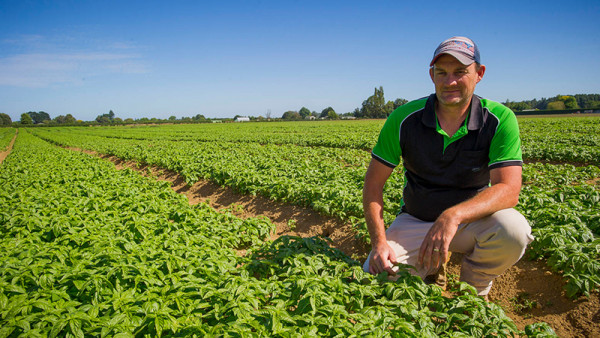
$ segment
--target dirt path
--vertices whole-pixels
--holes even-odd
[[[14,144],[18,135],[18,129],[17,129],[13,138],[9,144],[9,145],[6,151],[0,152],[0,165],[10,153],[12,150]]]
[[[501,276],[497,278],[490,294],[490,300],[502,306],[506,313],[522,331],[526,325],[542,321],[548,323],[560,337],[600,337],[600,298],[597,291],[588,298],[584,296],[574,301],[567,298],[563,289],[564,282],[560,276],[550,272],[544,261],[530,261],[524,258]],[[350,224],[345,224],[339,220],[321,215],[311,209],[272,201],[264,197],[239,194],[228,188],[219,186],[207,181],[202,181],[190,186],[186,185],[185,181],[179,174],[155,167],[124,161],[115,157],[86,151],[86,153],[101,157],[114,163],[118,169],[129,168],[156,179],[171,182],[172,189],[187,196],[192,205],[206,200],[215,209],[228,209],[238,216],[244,218],[249,217],[266,216],[277,225],[277,231],[273,238],[284,235],[314,236],[321,235],[332,239],[331,246],[360,261],[364,260],[370,248],[361,241],[354,238],[354,232]],[[460,272],[460,263],[461,255],[453,255],[448,268],[450,278],[456,279]]]

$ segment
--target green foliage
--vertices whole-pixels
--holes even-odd
[[[41,112],[29,112],[27,113],[31,118],[34,124],[38,124],[47,122],[51,120],[49,114],[43,111],[39,111]]]
[[[31,117],[28,113],[23,113],[21,116],[20,123],[23,125],[29,125],[33,124],[33,120]]]
[[[334,109],[332,107],[328,107],[324,109],[323,109],[320,114],[319,117],[323,118],[336,119],[338,118],[338,116]]]
[[[303,119],[311,115],[311,112],[306,107],[302,107],[298,112],[301,117]]]
[[[122,158],[155,165],[178,172],[191,184],[200,179],[208,179],[244,193],[263,195],[271,199],[310,207],[326,215],[330,215],[355,225],[355,236],[369,243],[369,237],[362,211],[362,185],[371,154],[367,151],[375,142],[383,121],[333,121],[329,122],[261,123],[241,125],[152,126],[135,128],[112,127],[100,128],[39,128],[33,131],[37,135],[60,145],[93,150]],[[574,162],[587,165],[579,167],[555,164],[525,164],[523,176],[524,183],[519,208],[531,223],[536,240],[530,245],[533,258],[547,259],[550,266],[565,277],[569,295],[574,297],[599,289],[597,264],[598,258],[597,243],[599,206],[598,197],[600,170],[597,166],[600,162],[600,118],[592,117],[572,118],[538,118],[520,119],[524,159],[529,160],[537,159],[558,162]],[[404,178],[400,170],[396,170],[386,184],[384,192],[384,219],[386,224],[390,224],[399,210]]]
[[[70,114],[65,115],[67,116],[60,115],[56,117],[53,121],[54,121],[59,124],[72,124],[76,123],[76,119]]]
[[[589,117],[565,118],[520,118],[519,123],[520,127],[523,152],[523,157],[527,159],[532,159],[565,162],[570,162],[600,165],[600,117],[591,116]]]
[[[360,111],[361,117],[368,118],[386,118],[391,112],[390,108],[393,109],[393,107],[386,106],[383,88],[380,86],[379,88],[375,88],[374,94],[368,98],[362,103],[362,107]]]
[[[301,119],[301,115],[298,112],[294,111],[287,111],[282,115],[282,119],[285,120],[299,120]]]
[[[0,125],[10,125],[12,124],[12,120],[9,115],[8,115],[4,113],[0,113]]]
[[[549,102],[547,106],[547,109],[552,110],[562,110],[566,109],[565,102],[563,101],[551,101],[553,102]]]
[[[593,104],[600,101],[600,94],[577,94],[575,95],[558,95],[552,98],[545,98],[521,101],[517,102],[506,100],[505,105],[514,111],[518,111],[528,109],[540,109],[538,110],[553,109],[578,108],[580,107],[584,108],[596,108],[600,106]],[[566,104],[564,108],[555,108],[548,107],[548,104],[554,101],[560,101]],[[557,104],[561,107],[563,105]]]
[[[115,115],[113,111],[111,110],[110,109],[109,113],[100,115],[97,116],[95,120],[99,123],[102,124],[108,124],[113,122],[114,120]]]
[[[15,135],[16,129],[12,128],[8,127],[10,128],[1,128],[0,131],[0,151],[5,151],[8,147],[11,141],[14,137]]]
[[[274,227],[269,221],[258,219],[241,220],[227,212],[220,213],[204,204],[189,206],[185,198],[172,191],[167,183],[154,181],[129,170],[116,171],[112,164],[98,158],[52,146],[24,131],[20,133],[12,155],[6,161],[0,173],[0,231],[0,323],[3,336],[363,336],[513,336],[521,333],[499,307],[476,296],[472,287],[463,284],[456,298],[444,298],[439,287],[426,285],[403,269],[397,282],[388,282],[385,275],[375,277],[362,271],[360,265],[319,238],[281,237],[271,243],[265,242]],[[235,253],[240,247],[249,250],[244,258]]]

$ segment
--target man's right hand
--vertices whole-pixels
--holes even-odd
[[[396,274],[393,268],[397,263],[396,255],[393,249],[389,246],[387,242],[384,242],[379,245],[373,247],[372,254],[370,257],[369,266],[369,273],[376,275],[383,272],[383,271],[387,271],[389,275],[394,275]]]

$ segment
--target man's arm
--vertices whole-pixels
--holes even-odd
[[[378,274],[386,270],[391,275],[395,274],[391,267],[397,263],[395,254],[392,249],[388,244],[386,239],[384,222],[383,217],[383,188],[393,169],[372,158],[366,174],[363,191],[363,206],[365,217],[370,235],[372,249],[372,254],[369,263],[369,272],[373,274]]]
[[[472,222],[492,214],[500,210],[517,206],[521,184],[522,166],[508,166],[490,170],[490,174],[491,186],[470,199],[445,210],[437,219],[426,236],[420,248],[418,262],[428,268],[430,266],[440,266],[447,259],[449,246],[460,224]]]

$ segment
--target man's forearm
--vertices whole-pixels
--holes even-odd
[[[382,193],[378,193],[371,191],[365,190],[363,196],[363,205],[367,226],[370,236],[372,246],[374,246],[385,241],[386,240],[384,223],[383,218],[383,200]]]
[[[502,183],[498,183],[482,191],[472,198],[450,208],[443,212],[441,216],[451,217],[459,224],[472,222],[492,214],[500,210],[514,207],[518,202],[519,191],[509,185]]]
[[[386,181],[390,175],[393,169],[383,165],[376,160],[372,160],[367,171],[365,178],[365,183],[363,189],[363,207],[365,218],[373,247],[386,242],[385,229],[383,218],[383,188]]]

